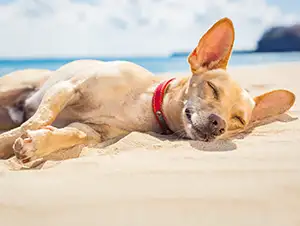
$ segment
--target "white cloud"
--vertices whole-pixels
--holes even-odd
[[[178,50],[191,50],[198,41],[201,35],[216,21],[225,16],[232,18],[236,28],[236,48],[252,48],[266,27],[276,24],[289,24],[299,20],[299,16],[291,14],[284,15],[278,7],[267,5],[264,0],[129,0],[16,0],[8,4],[0,5],[0,23],[1,29],[0,56],[87,56],[95,55],[99,56],[116,55],[149,55],[166,54]]]

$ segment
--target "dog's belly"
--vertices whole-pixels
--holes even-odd
[[[35,112],[40,103],[44,93],[54,85],[62,81],[69,81],[76,84],[76,90],[80,92],[80,99],[68,104],[57,117],[53,125],[59,127],[63,127],[73,122],[80,122],[85,123],[99,127],[103,125],[110,127],[128,131],[156,131],[152,124],[156,125],[154,116],[152,112],[151,103],[152,93],[147,90],[156,82],[152,73],[139,66],[129,62],[111,62],[85,61],[76,61],[68,64],[58,69],[59,73],[52,75],[53,76],[39,92],[27,102],[28,114],[29,118]]]

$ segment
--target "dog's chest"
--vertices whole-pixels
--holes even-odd
[[[149,131],[156,130],[155,118],[152,111],[152,95],[147,93],[131,93],[130,90],[127,94],[123,95],[114,95],[113,99],[109,98],[103,98],[101,102],[96,102],[88,98],[80,104],[68,107],[66,111],[69,116],[74,114],[74,117],[79,117],[83,122],[95,124],[99,125],[103,124],[122,129],[129,131]]]
[[[123,107],[123,111],[121,114],[117,114],[116,118],[124,125],[128,122],[128,126],[127,129],[134,131],[155,131],[157,130],[157,126],[154,115],[152,111],[152,94],[146,93],[140,93],[136,98],[132,98],[128,101],[129,102],[125,101]]]

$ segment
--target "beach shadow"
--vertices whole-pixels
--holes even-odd
[[[213,152],[218,151],[216,152],[225,151],[231,151],[236,149],[237,147],[237,145],[231,140],[217,140],[212,142],[208,142],[193,140],[186,138],[179,138],[175,135],[164,135],[152,133],[147,133],[150,135],[162,141],[176,142],[183,141],[189,143],[190,146],[195,149],[202,151],[208,151]]]
[[[217,152],[232,151],[236,149],[237,149],[237,145],[231,140],[218,140],[211,142],[193,141],[189,141],[190,146],[198,150],[210,152]]]

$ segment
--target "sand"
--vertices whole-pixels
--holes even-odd
[[[300,114],[300,108],[298,100],[288,115],[280,116],[277,121],[257,128],[243,139],[214,144],[206,144],[194,141],[175,140],[169,137],[155,136],[150,134],[132,133],[113,144],[106,147],[84,151],[82,157],[58,162],[48,161],[41,170],[10,171],[8,161],[0,160],[0,224],[4,226],[23,225],[65,225],[120,225],[124,226],[185,225],[206,225],[251,226],[255,225],[292,226],[300,225],[300,122],[297,118]],[[239,67],[229,68],[233,75],[253,96],[277,88],[284,88],[293,91],[299,98],[300,94],[300,62],[273,64],[251,67]]]

